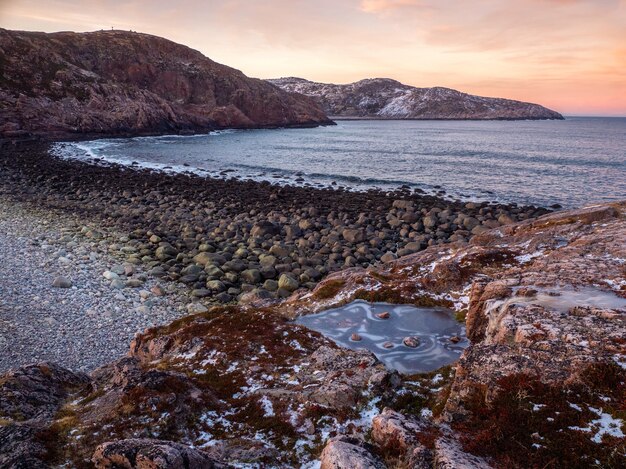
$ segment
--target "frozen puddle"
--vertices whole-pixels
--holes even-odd
[[[444,308],[422,308],[406,305],[396,305],[384,303],[370,303],[358,300],[347,305],[315,314],[302,316],[296,320],[297,323],[319,332],[342,346],[352,349],[366,349],[374,353],[387,367],[406,374],[429,372],[456,361],[469,343],[465,336],[465,327],[454,319],[452,312]],[[419,344],[415,347],[409,347],[402,342],[408,337],[418,338]],[[377,315],[386,312],[390,314],[388,319],[380,319]],[[352,340],[353,334],[358,334],[361,340]]]
[[[548,289],[539,289],[536,295],[529,297],[521,297],[517,296],[500,302],[499,306],[507,306],[510,304],[535,304],[562,313],[566,313],[575,306],[586,306],[604,309],[626,309],[626,299],[619,297],[612,292],[602,290],[592,287],[580,287],[576,289],[569,287],[556,287]]]

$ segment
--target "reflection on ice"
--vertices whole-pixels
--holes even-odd
[[[432,371],[457,360],[464,349],[469,343],[465,336],[465,328],[454,319],[452,313],[444,308],[422,308],[406,305],[395,305],[383,303],[371,303],[358,300],[345,306],[298,318],[296,322],[319,332],[335,341],[339,345],[353,349],[364,348],[371,351],[388,367],[407,374]],[[414,348],[404,345],[402,340],[407,337],[416,337],[420,344]],[[390,317],[386,320],[375,315],[389,311]],[[353,334],[360,336],[360,340],[351,340]]]

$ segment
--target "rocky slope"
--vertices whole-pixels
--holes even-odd
[[[159,468],[244,466],[249,467],[299,467],[321,458],[321,468],[369,467],[462,468],[624,467],[626,460],[624,416],[626,393],[626,202],[552,214],[479,233],[469,241],[437,245],[374,268],[345,270],[329,276],[311,292],[297,292],[284,303],[221,307],[148,330],[134,339],[127,356],[88,375],[72,373],[47,363],[8,372],[0,378],[0,467],[45,467],[49,465],[108,468],[113,467]],[[329,340],[288,320],[294,317],[358,299],[449,306],[465,317],[471,344],[454,367],[430,375],[400,376],[385,369],[370,352],[340,349]],[[408,210],[412,201],[397,204]]]
[[[309,126],[329,123],[327,117],[313,101],[303,96],[287,93],[264,81],[247,77],[239,71],[212,61],[197,51],[156,36],[123,31],[104,31],[85,33],[61,32],[51,34],[0,29],[0,135],[5,137],[32,134],[54,137],[63,137],[87,134],[126,135],[203,131],[223,127]]]
[[[354,83],[342,85],[319,83],[293,77],[273,79],[268,81],[287,91],[300,93],[315,98],[329,116],[392,119],[472,119],[485,120],[492,119],[515,120],[538,119],[564,119],[559,113],[535,104],[499,98],[480,97],[441,87],[421,88],[405,85],[397,81],[383,78],[365,79]]]

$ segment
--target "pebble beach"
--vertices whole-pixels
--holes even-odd
[[[545,208],[445,200],[409,190],[356,192],[330,187],[326,189],[280,186],[255,181],[203,178],[189,174],[172,175],[111,165],[101,166],[50,157],[46,144],[32,143],[4,147],[0,161],[0,293],[2,297],[0,331],[0,370],[47,359],[73,369],[89,371],[126,353],[133,334],[192,312],[202,312],[216,304],[280,301],[299,289],[311,289],[330,272],[387,262],[434,245],[455,241],[467,242],[474,235],[494,227],[548,213]]]

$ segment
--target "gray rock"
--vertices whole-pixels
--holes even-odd
[[[364,232],[362,230],[356,229],[345,229],[342,231],[342,235],[345,240],[351,243],[357,243],[362,242],[365,238]]]
[[[136,278],[132,279],[126,280],[125,287],[130,288],[138,288],[143,286],[144,284],[144,282],[139,279]]]
[[[244,282],[252,284],[259,284],[262,280],[262,275],[258,269],[248,269],[241,272],[240,277]]]
[[[210,296],[212,293],[210,290],[206,289],[194,289],[193,291],[192,289],[191,295],[195,297],[201,298]]]
[[[222,303],[228,303],[232,301],[233,299],[233,297],[229,294],[225,292],[218,293],[215,297],[216,300]]]
[[[108,280],[111,280],[118,279],[120,275],[112,271],[106,271],[103,273],[103,277]]]
[[[222,282],[218,280],[211,280],[206,283],[207,288],[212,291],[217,292],[221,292],[227,289],[226,288],[226,287],[223,282]]]
[[[116,467],[143,469],[209,469],[221,467],[205,453],[197,449],[170,441],[147,439],[126,439],[102,444],[97,447],[92,457],[92,461],[97,469],[108,469]]]
[[[178,255],[178,251],[170,245],[166,244],[166,245],[161,246],[156,249],[155,255],[158,259],[163,261],[168,260],[174,258]]]
[[[262,257],[261,257],[259,263],[260,261],[261,266],[266,267],[272,267],[276,265],[277,264],[277,260],[275,256],[271,255],[266,255]]]
[[[365,443],[357,439],[344,436],[338,436],[330,439],[322,452],[320,460],[321,464],[321,469],[384,469],[386,466],[380,459],[373,454]]]
[[[224,273],[220,268],[215,265],[207,265],[205,269],[208,278],[211,280],[219,279],[223,278],[224,274]]]
[[[125,281],[118,278],[111,281],[110,286],[111,288],[116,289],[122,289],[126,287],[126,283]]]
[[[280,234],[280,226],[274,224],[268,221],[262,221],[257,223],[252,227],[251,232],[252,237],[259,237],[272,236]]]
[[[278,281],[278,288],[286,290],[292,292],[296,290],[300,286],[298,281],[290,275],[286,274],[281,274]]]
[[[56,276],[53,280],[52,285],[53,287],[58,288],[71,288],[72,286],[72,281],[62,276]]]
[[[479,220],[473,217],[468,217],[463,220],[463,225],[466,229],[471,230],[480,224]]]
[[[398,199],[393,201],[392,206],[394,208],[403,209],[401,210],[413,209],[414,205],[413,201],[407,200]]]
[[[278,245],[274,245],[270,248],[269,253],[277,257],[285,257],[289,255],[289,251],[286,247]]]
[[[187,312],[190,314],[195,314],[204,313],[208,311],[208,308],[207,308],[203,305],[199,303],[189,303],[187,306]]]
[[[422,222],[425,228],[432,228],[436,226],[438,224],[438,220],[435,215],[430,215],[428,216],[423,218]]]
[[[193,261],[198,264],[205,266],[208,264],[222,265],[226,262],[226,258],[222,255],[218,253],[202,252],[193,257]]]
[[[388,263],[396,259],[397,259],[397,255],[392,252],[388,251],[382,256],[381,256],[380,260],[385,263]]]

